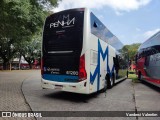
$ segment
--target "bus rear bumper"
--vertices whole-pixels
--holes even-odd
[[[74,83],[70,83],[58,82],[46,80],[42,78],[41,79],[41,87],[45,89],[53,89],[61,91],[73,92],[74,93],[89,94],[88,90],[87,89],[87,80],[81,81],[83,82]]]

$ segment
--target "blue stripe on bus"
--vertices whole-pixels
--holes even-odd
[[[46,80],[60,82],[77,82],[78,80],[78,76],[74,76],[64,75],[57,75],[47,74],[43,74],[42,78]]]
[[[91,72],[90,74],[90,83],[93,84],[97,75],[99,71],[99,67],[98,64],[95,70],[93,76]]]
[[[98,63],[96,68],[93,74],[90,72],[90,83],[93,84],[95,80],[95,79],[97,75],[97,92],[99,90],[100,84],[100,56],[102,56],[103,60],[104,61],[107,56],[107,62],[106,60],[107,63],[107,67],[106,65],[107,71],[110,75],[111,77],[111,75],[114,71],[114,64],[113,66],[111,71],[110,72],[109,63],[109,59],[108,55],[109,51],[108,46],[107,47],[105,51],[106,52],[103,52],[100,42],[99,38],[98,41]]]

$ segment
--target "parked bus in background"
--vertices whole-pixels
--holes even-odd
[[[101,90],[105,90],[112,87],[116,81],[126,78],[126,74],[127,62],[123,54],[118,53],[116,56],[117,50],[114,48],[120,49],[123,45],[104,25],[93,13],[88,10],[90,9],[82,8],[77,9],[71,9],[55,13],[47,17],[45,23],[43,32],[42,53],[42,60],[41,73],[42,77],[41,82],[42,88],[59,89],[59,90],[72,92],[85,94],[89,94]]]
[[[139,80],[143,80],[148,82],[159,87],[160,87],[160,31],[154,35],[146,41],[139,47],[138,52],[136,56],[136,69],[138,77]]]

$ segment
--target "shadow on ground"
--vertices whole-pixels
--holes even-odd
[[[160,93],[160,87],[158,87],[147,82],[143,81],[140,82],[144,85],[145,85],[150,88]]]
[[[69,101],[77,103],[77,102],[82,103],[88,103],[89,100],[95,98],[97,98],[100,94],[100,92],[97,92],[89,95],[74,93],[67,92],[61,91],[57,91],[59,92],[56,92],[44,95],[46,97],[52,99],[59,99],[67,101]]]
[[[85,103],[89,103],[87,102],[91,99],[97,98],[101,97],[100,98],[103,96],[104,98],[106,93],[101,90],[101,91],[96,92],[88,95],[75,93],[61,91],[57,91],[53,93],[47,94],[44,95],[44,97],[51,99],[57,99],[69,101],[74,102],[78,103],[77,102],[81,103],[79,102]],[[123,80],[118,82],[117,82],[112,89],[119,84],[125,80]],[[107,93],[109,90],[111,89],[107,89]]]

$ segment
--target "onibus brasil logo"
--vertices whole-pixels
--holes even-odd
[[[68,16],[63,15],[63,20],[62,21],[58,20],[57,22],[51,23],[50,24],[50,28],[54,27],[54,28],[62,26],[62,28],[69,27],[73,27],[75,23],[75,18],[74,16],[71,20],[69,15],[66,15]]]

